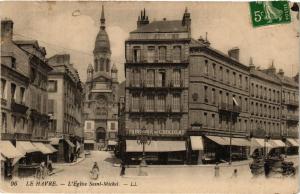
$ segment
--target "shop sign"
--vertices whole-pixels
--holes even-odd
[[[142,130],[144,131],[140,130],[128,130],[127,134],[130,135],[141,135],[142,133],[150,136],[183,136],[185,132],[185,130]]]

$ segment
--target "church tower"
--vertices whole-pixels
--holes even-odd
[[[100,21],[100,29],[97,35],[95,43],[95,47],[93,52],[94,56],[94,73],[97,74],[98,72],[103,73],[104,73],[109,76],[110,76],[110,71],[111,67],[110,66],[111,58],[111,54],[110,43],[108,35],[105,29],[105,21],[104,8],[102,4],[101,16]]]

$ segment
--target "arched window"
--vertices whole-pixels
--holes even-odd
[[[106,61],[106,72],[109,72],[110,68],[109,64],[110,62],[108,58]]]
[[[104,71],[104,59],[102,57],[100,60],[100,71]]]

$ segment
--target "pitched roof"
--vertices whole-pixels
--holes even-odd
[[[251,70],[250,73],[251,74],[263,79],[279,84],[281,83],[279,79],[275,76],[274,75],[272,76],[260,70]]]
[[[277,74],[276,73],[276,77],[280,79],[283,84],[285,84],[290,85],[295,87],[299,87],[298,83],[293,79],[289,77],[285,76],[281,76]]]
[[[185,25],[184,27],[182,24],[182,21],[180,20],[173,20],[167,21],[154,21],[135,30],[130,33],[141,33],[166,32],[188,32],[188,30]]]

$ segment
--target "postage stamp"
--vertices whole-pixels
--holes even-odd
[[[253,26],[253,27],[257,27],[276,24],[289,23],[291,22],[291,16],[290,14],[288,1],[254,1],[249,3],[250,5],[251,18]]]

